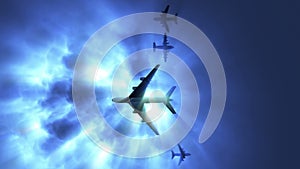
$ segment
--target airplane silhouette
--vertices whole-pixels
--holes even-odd
[[[169,27],[167,23],[169,21],[174,21],[177,25],[177,19],[178,13],[175,13],[175,16],[167,16],[169,9],[170,5],[167,5],[165,9],[162,12],[161,10],[161,14],[160,17],[155,17],[154,20],[156,21],[160,21],[160,23],[161,23],[164,28],[165,26],[166,31],[169,32],[169,30],[170,32]]]
[[[153,131],[156,135],[160,135],[158,131],[152,123],[151,119],[148,117],[144,109],[144,104],[147,103],[161,103],[165,104],[170,111],[174,114],[176,114],[176,112],[170,102],[173,99],[170,99],[171,94],[173,93],[176,87],[177,86],[173,86],[167,93],[164,97],[158,97],[150,98],[144,97],[144,96],[146,89],[152,78],[158,69],[160,65],[158,63],[151,71],[146,77],[141,77],[140,79],[142,82],[136,87],[132,87],[133,91],[129,96],[124,98],[120,97],[113,98],[112,101],[118,103],[127,103],[134,109],[133,113],[137,113],[142,119],[142,121],[146,123]]]
[[[162,45],[156,45],[155,41],[154,43],[153,41],[153,51],[155,51],[157,49],[162,49],[164,53],[164,60],[166,63],[167,59],[167,55],[169,51],[169,50],[174,48],[174,46],[170,45],[169,44],[167,37],[166,33],[165,35],[164,33],[163,41]]]
[[[180,145],[179,143],[178,146],[180,153],[174,153],[172,149],[171,153],[172,151],[172,160],[175,156],[179,156],[180,157],[178,165],[180,165],[183,160],[184,162],[184,160],[186,156],[190,156],[191,154],[190,153],[186,153]]]

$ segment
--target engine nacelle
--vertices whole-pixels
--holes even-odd
[[[146,77],[140,77],[140,79],[142,82],[145,78]]]
[[[132,87],[133,91],[134,90],[138,87]]]

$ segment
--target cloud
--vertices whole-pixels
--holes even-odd
[[[117,166],[149,167],[153,168],[162,165],[172,169],[173,166],[168,154],[148,159],[139,159],[137,164],[135,159],[128,159],[114,156],[100,149],[83,134],[72,103],[72,72],[78,55],[81,49],[90,36],[103,25],[119,17],[136,12],[151,11],[160,11],[163,7],[165,2],[153,3],[155,2],[129,1],[112,2],[108,1],[76,1],[72,2],[56,0],[52,1],[43,1],[33,0],[31,1],[2,1],[0,7],[1,32],[0,37],[0,61],[1,73],[0,86],[1,90],[0,101],[6,103],[0,116],[1,128],[1,143],[5,143],[1,150],[2,154],[6,154],[10,156],[0,156],[1,165],[10,163],[11,159],[18,158],[13,167],[18,168],[30,164],[34,164],[32,168],[50,167],[57,168],[68,165],[74,168],[93,166],[92,162],[98,164],[99,156],[103,158],[100,166]],[[104,87],[96,90],[98,102],[108,102],[100,107],[104,112],[104,116],[120,131],[127,132],[132,132],[130,124],[121,125],[122,121],[113,121],[121,115],[116,116],[111,113],[115,110],[110,102],[109,87]],[[123,44],[126,50],[117,50],[112,52],[111,56],[116,57],[115,52],[122,57],[128,52],[147,47],[152,47],[153,35],[147,35],[147,37],[139,36],[125,40],[126,44]],[[147,127],[143,126],[140,131],[152,132]],[[87,156],[92,152],[92,156],[82,159],[83,154]],[[130,24],[125,26],[130,29]],[[109,62],[108,67],[113,63]]]

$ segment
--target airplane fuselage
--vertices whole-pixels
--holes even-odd
[[[133,109],[138,110],[139,110],[140,107],[139,106],[144,104],[147,103],[167,103],[167,102],[172,100],[167,97],[145,97],[139,98],[141,97],[131,98],[128,97],[124,98],[113,98],[112,101],[118,103],[128,103]]]

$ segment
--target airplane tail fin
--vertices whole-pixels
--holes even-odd
[[[177,86],[173,86],[167,93],[166,95],[167,99],[166,103],[164,103],[170,111],[174,114],[176,114],[176,112],[173,107],[170,103],[170,101],[172,101],[172,99],[170,99],[170,97],[174,91],[176,87]]]
[[[153,43],[153,51],[155,52],[156,47],[156,43],[154,41]]]
[[[177,25],[177,19],[178,13],[175,13],[174,23],[175,22]]]
[[[172,160],[175,156],[175,152],[174,154],[173,150],[171,150],[172,156]]]

